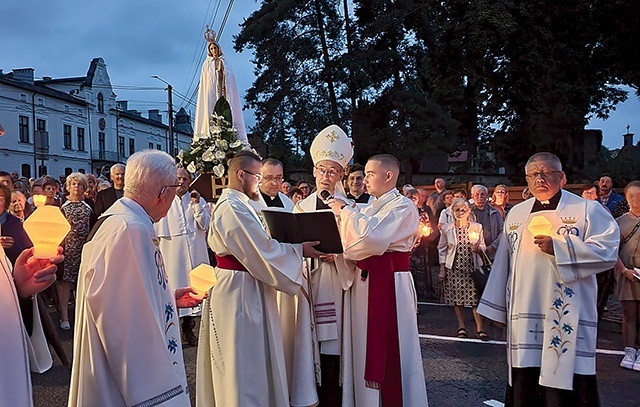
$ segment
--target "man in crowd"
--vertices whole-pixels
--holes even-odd
[[[323,254],[312,248],[317,242],[294,244],[280,243],[269,237],[249,201],[258,199],[260,193],[258,186],[262,179],[260,159],[250,151],[240,151],[229,163],[229,186],[224,190],[213,212],[208,241],[218,260],[216,272],[217,281],[204,304],[197,363],[196,406],[253,407],[289,407],[289,396],[283,351],[282,337],[276,301],[276,290],[282,291],[292,296],[300,290],[302,279],[302,257],[317,257]]]
[[[96,216],[100,216],[116,202],[116,201],[124,196],[125,178],[125,164],[114,164],[110,170],[110,177],[113,183],[113,186],[99,192],[96,197],[95,208]]]
[[[284,170],[282,162],[274,158],[263,159],[261,172],[262,176],[262,182],[260,185],[260,196],[267,207],[278,207],[283,208],[290,213],[293,209],[294,205],[290,198],[280,191],[284,177]]]
[[[202,263],[209,264],[206,239],[210,221],[209,207],[206,202],[197,191],[187,192],[192,180],[191,174],[185,169],[179,167],[177,174],[179,186],[167,215],[155,224],[155,229],[160,241],[159,247],[165,262],[165,267],[172,287],[184,287],[190,285],[189,272]],[[197,346],[197,337],[193,331],[195,324],[195,317],[200,315],[200,306],[189,309],[181,309],[179,313],[182,320],[182,331],[184,339],[192,346]]]
[[[291,184],[288,182],[286,181],[282,183],[280,190],[280,192],[288,196],[291,190]]]
[[[351,327],[352,343],[348,350],[353,353],[353,364],[352,368],[355,394],[355,406],[428,406],[417,327],[415,295],[409,264],[410,253],[418,233],[419,220],[418,211],[413,203],[396,189],[399,172],[399,162],[393,155],[381,154],[370,158],[365,167],[365,182],[368,192],[376,198],[371,204],[359,210],[348,205],[339,199],[333,199],[328,202],[334,212],[340,216],[340,229],[345,257],[358,262],[357,276],[351,290]]]
[[[340,375],[344,361],[343,357],[345,324],[350,324],[349,315],[344,313],[344,309],[348,309],[349,298],[345,293],[352,283],[354,274],[352,269],[345,266],[342,255],[326,254],[317,259],[308,259],[302,291],[292,305],[297,305],[297,316],[295,310],[286,313],[297,317],[287,325],[283,324],[283,331],[285,338],[285,355],[291,354],[295,360],[291,374],[291,406],[304,406],[315,405],[319,402],[321,406],[341,406],[343,390]],[[353,154],[351,142],[343,130],[338,125],[331,125],[320,132],[313,141],[310,148],[310,154],[314,164],[313,173],[316,181],[317,191],[298,203],[293,211],[306,213],[330,209],[322,195],[322,191],[326,191],[327,195],[347,201],[341,182],[346,167]],[[313,352],[319,349],[319,357]],[[316,393],[316,382],[320,383]],[[315,379],[319,372],[320,380]]]
[[[473,200],[472,212],[478,223],[482,224],[484,239],[486,247],[486,252],[489,258],[493,259],[499,243],[504,221],[500,213],[488,203],[489,194],[487,188],[483,185],[476,184],[471,189],[471,196]]]
[[[361,164],[357,164],[350,165],[347,182],[348,189],[346,198],[354,200],[357,203],[364,204],[368,204],[372,199],[371,195],[365,192],[364,175],[364,168]]]
[[[604,174],[598,179],[599,194],[598,201],[609,210],[610,213],[613,213],[617,206],[625,200],[624,196],[621,195],[612,190],[613,185],[613,181],[610,175]]]
[[[535,197],[513,207],[506,218],[504,231],[487,284],[477,312],[493,320],[507,325],[509,380],[505,406],[525,406],[588,407],[599,405],[596,377],[596,348],[597,322],[595,274],[610,268],[615,264],[620,235],[619,229],[613,219],[601,205],[593,201],[588,201],[561,189],[565,179],[560,160],[554,154],[543,152],[532,155],[525,167],[528,187]]]
[[[190,406],[180,335],[177,308],[194,307],[201,301],[190,295],[196,292],[190,288],[173,288],[169,282],[153,223],[158,221],[166,215],[174,200],[178,184],[175,162],[167,153],[155,150],[146,150],[133,154],[128,160],[124,196],[111,206],[102,217],[84,247],[78,280],[73,361],[68,407],[83,406],[124,406],[145,405]]]
[[[432,214],[438,219],[442,210],[444,210],[446,206],[445,206],[443,194],[446,189],[446,181],[442,178],[435,178],[434,183],[435,191],[430,194],[428,198],[426,203],[431,209]]]
[[[13,184],[14,182],[12,177],[9,173],[4,171],[0,171],[0,184],[2,184],[6,186],[10,191],[13,190]]]

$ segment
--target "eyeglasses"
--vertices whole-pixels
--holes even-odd
[[[538,177],[542,177],[544,180],[548,179],[553,175],[557,173],[561,173],[563,171],[559,171],[555,170],[557,171],[550,171],[534,172],[526,175],[525,178],[529,180],[534,180],[538,178]]]
[[[261,182],[263,178],[264,177],[260,174],[253,173],[247,170],[243,169],[240,170],[245,172],[249,174],[255,176],[259,183],[260,182]]]
[[[328,175],[329,177],[333,177],[339,174],[341,172],[339,171],[334,170],[336,169],[330,168],[328,169],[324,167],[314,167],[318,172],[320,176],[323,176]]]
[[[306,185],[302,186],[297,187],[300,189],[310,189],[310,186]]]
[[[283,182],[283,177],[281,176],[264,176],[263,178],[262,176],[262,180],[266,182],[272,182],[279,183]]]
[[[172,185],[166,185],[162,187],[159,194],[158,193],[158,198],[160,198],[162,194],[166,191],[167,188],[171,188],[173,187],[177,188],[181,186],[181,184],[174,184]]]

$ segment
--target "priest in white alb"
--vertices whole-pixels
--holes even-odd
[[[144,150],[133,155],[128,159],[124,195],[102,215],[84,247],[78,280],[77,291],[73,360],[68,406],[190,406],[190,402],[181,346],[177,307],[193,307],[202,301],[191,296],[195,291],[189,287],[174,289],[169,282],[153,224],[166,215],[173,201],[178,186],[175,162],[167,153],[155,150]]]
[[[289,407],[289,397],[279,316],[276,301],[276,291],[282,291],[292,296],[299,291],[302,281],[303,257],[317,257],[322,254],[312,247],[319,242],[296,244],[280,243],[269,237],[258,215],[248,201],[258,199],[258,184],[262,180],[260,158],[248,151],[241,151],[228,163],[229,186],[223,192],[213,211],[208,241],[217,258],[216,276],[218,282],[209,292],[209,298],[204,302],[197,362],[196,405],[202,407],[214,406],[237,407]]]
[[[207,248],[207,233],[210,221],[209,206],[196,190],[188,193],[188,188],[192,180],[191,174],[183,168],[178,168],[177,173],[179,186],[167,215],[154,225],[160,243],[159,247],[164,259],[166,270],[172,287],[185,287],[190,285],[189,272],[200,264],[209,264]],[[195,325],[195,317],[200,315],[201,311],[200,306],[199,307],[179,309],[179,315],[182,320],[182,332],[185,340],[192,346],[197,346],[197,336],[192,332]]]
[[[428,405],[425,380],[418,336],[416,315],[417,299],[409,264],[410,252],[419,233],[419,213],[412,201],[402,195],[396,188],[400,168],[398,160],[393,155],[381,154],[371,157],[365,167],[365,182],[368,192],[375,198],[371,204],[361,209],[352,207],[340,199],[330,199],[328,203],[340,218],[340,232],[346,258],[357,262],[357,274],[351,289],[351,342],[353,386],[356,406],[409,407],[424,407]]]
[[[509,367],[509,381],[505,405],[524,407],[590,407],[600,406],[596,381],[597,297],[596,274],[612,268],[616,261],[620,235],[618,227],[611,215],[598,202],[585,200],[561,188],[566,182],[561,162],[554,154],[542,152],[533,155],[524,166],[528,187],[534,196],[512,208],[504,223],[504,230],[486,288],[476,312],[507,326],[507,359]]]
[[[290,374],[292,406],[309,406],[317,404],[331,406],[353,405],[352,374],[344,375],[344,387],[341,373],[351,366],[349,344],[348,338],[350,330],[350,297],[347,291],[353,282],[355,268],[352,263],[350,267],[341,254],[328,254],[316,259],[307,259],[302,291],[296,296],[297,308],[296,318],[283,328],[285,335],[285,354],[292,353],[294,362]],[[297,203],[294,209],[294,213],[332,210],[325,202],[329,196],[348,201],[341,183],[345,168],[353,155],[351,141],[339,126],[331,125],[320,132],[313,141],[310,148],[310,154],[313,161],[317,191]],[[348,367],[343,363],[348,359]]]
[[[0,349],[0,399],[2,405],[33,407],[31,378],[30,371],[30,359],[33,353],[33,348],[23,321],[20,304],[25,301],[33,303],[37,308],[37,301],[33,301],[32,296],[50,286],[56,279],[55,273],[57,268],[54,263],[60,263],[63,259],[63,255],[58,255],[54,260],[37,259],[33,257],[33,248],[24,250],[18,257],[13,268],[3,249],[0,245],[0,306],[2,310],[0,314],[0,321],[2,345]]]

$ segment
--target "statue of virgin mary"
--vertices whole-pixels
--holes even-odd
[[[213,112],[216,104],[220,97],[225,97],[230,106],[232,115],[233,125],[237,131],[237,137],[244,145],[248,144],[241,103],[233,73],[230,66],[225,60],[214,31],[207,26],[204,36],[207,41],[208,53],[203,64],[201,72],[195,116],[194,141],[200,136],[209,134],[209,119]]]

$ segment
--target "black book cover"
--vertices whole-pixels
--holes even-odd
[[[272,237],[280,242],[287,243],[300,243],[308,241],[320,241],[320,243],[314,247],[318,251],[329,254],[339,254],[343,253],[342,245],[334,214],[330,211],[325,211],[294,213],[270,209],[262,209],[263,215]]]

